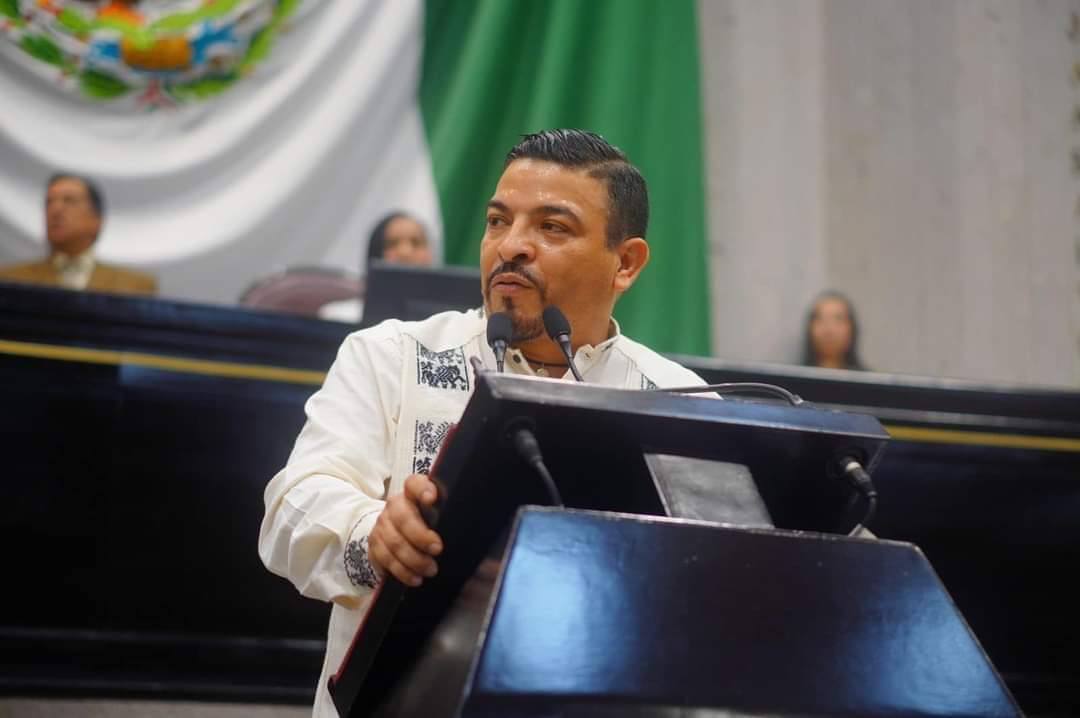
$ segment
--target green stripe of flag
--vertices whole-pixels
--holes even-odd
[[[551,127],[574,127],[596,131],[624,150],[643,172],[649,185],[652,212],[648,235],[653,258],[636,286],[617,304],[616,315],[628,335],[660,351],[706,354],[710,351],[701,110],[695,3],[691,0],[550,0],[542,2],[512,2],[508,0],[427,0],[421,101],[445,228],[445,252],[447,263],[476,265],[483,228],[484,208],[500,176],[503,155],[523,134]]]

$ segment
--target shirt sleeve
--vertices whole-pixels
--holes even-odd
[[[304,596],[354,606],[375,586],[375,575],[367,556],[367,537],[384,505],[386,486],[391,473],[393,439],[400,411],[402,342],[390,323],[348,336],[341,347],[323,385],[305,404],[307,419],[285,467],[269,483],[264,493],[265,513],[259,536],[259,555],[269,570],[291,581]]]

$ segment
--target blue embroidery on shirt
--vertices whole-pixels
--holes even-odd
[[[463,348],[459,347],[440,352],[433,352],[417,342],[417,383],[435,388],[466,391],[470,388],[465,354]]]
[[[377,575],[370,561],[368,550],[368,536],[364,536],[357,540],[349,542],[346,547],[344,558],[346,572],[351,582],[358,587],[374,588],[378,581]]]
[[[433,463],[450,429],[451,422],[417,421],[415,426],[413,474],[429,474]]]

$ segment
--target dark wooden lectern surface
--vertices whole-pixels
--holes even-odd
[[[1019,716],[1019,710],[924,555],[913,545],[808,533],[736,528],[665,518],[527,506],[519,511],[490,601],[465,597],[434,633],[420,662],[401,680],[384,715],[479,718],[601,717],[622,716],[641,718],[763,716]]]

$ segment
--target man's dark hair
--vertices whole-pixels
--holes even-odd
[[[596,133],[573,129],[553,129],[527,135],[507,154],[504,168],[517,159],[535,159],[552,162],[565,167],[586,169],[589,176],[606,181],[609,197],[608,221],[606,230],[608,247],[613,249],[630,237],[645,237],[648,223],[649,205],[646,183],[638,169],[630,163],[625,154]]]
[[[57,182],[63,179],[70,179],[75,180],[83,184],[87,191],[89,200],[98,218],[104,218],[104,201],[103,196],[99,188],[94,181],[84,176],[66,172],[58,172],[49,177],[46,187],[50,188]]]

